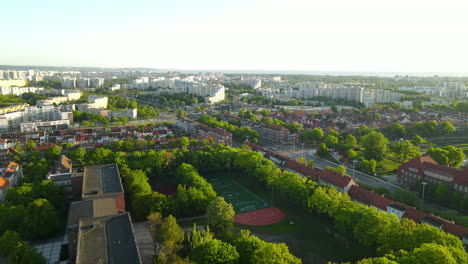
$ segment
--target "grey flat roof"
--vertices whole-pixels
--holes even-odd
[[[77,227],[80,219],[99,217],[104,216],[113,215],[117,214],[116,201],[112,198],[106,198],[104,199],[100,199],[86,200],[72,203],[69,210],[67,222],[67,228]]]
[[[99,263],[114,264],[140,264],[141,260],[135,239],[130,217],[129,213],[123,213],[112,216],[108,216],[96,218],[91,218],[80,220],[80,229],[78,239],[77,264]]]
[[[124,191],[122,185],[118,168],[117,164],[108,164],[104,165],[86,166],[84,170],[82,197],[89,197],[122,192]]]

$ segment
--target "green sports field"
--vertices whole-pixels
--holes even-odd
[[[255,194],[238,183],[227,177],[217,176],[208,176],[207,179],[219,196],[223,197],[228,202],[232,204],[236,213],[241,213],[266,208],[271,206],[270,202],[268,202],[262,199]]]

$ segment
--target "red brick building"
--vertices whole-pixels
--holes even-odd
[[[434,159],[427,155],[420,156],[422,157],[415,158],[400,166],[397,172],[397,182],[410,189],[414,188],[416,184],[422,181],[435,184],[446,184],[455,190],[464,193],[468,193],[468,169],[460,170],[439,165]]]

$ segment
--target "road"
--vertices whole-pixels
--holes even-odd
[[[392,192],[400,187],[397,185],[375,177],[366,174],[358,171],[357,170],[353,172],[353,168],[345,166],[348,174],[352,176],[353,179],[368,185],[379,188],[382,187],[386,188]],[[340,164],[329,161],[315,156],[315,149],[304,149],[304,158],[307,160],[314,160],[314,166],[322,170],[325,166],[336,167],[340,165]],[[289,148],[282,150],[278,150],[279,153],[295,159],[299,157],[303,156],[302,148],[296,149],[296,150]]]

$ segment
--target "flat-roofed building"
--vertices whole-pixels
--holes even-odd
[[[142,263],[135,237],[129,213],[116,214],[117,215],[83,219],[79,220],[79,228],[77,254],[76,263],[81,264],[97,263],[116,264],[138,264]]]
[[[83,173],[83,169],[73,169],[72,165],[72,161],[65,155],[61,155],[61,157],[57,160],[53,170],[48,173],[47,179],[52,181],[56,185],[64,187],[65,192],[68,199],[73,200],[80,200],[82,195]]]
[[[120,175],[117,164],[107,164],[105,165],[101,165],[87,166],[84,168],[84,172],[82,194],[82,200],[98,199],[103,198],[112,198],[116,199],[117,207],[118,210],[125,211],[125,206],[124,191],[121,180]]]
[[[71,263],[75,263],[76,257],[77,247],[79,228],[79,223],[81,219],[115,215],[119,212],[116,205],[116,200],[111,198],[107,198],[101,199],[90,200],[75,202],[71,203],[68,215],[66,231],[68,238],[69,254],[69,258]]]

